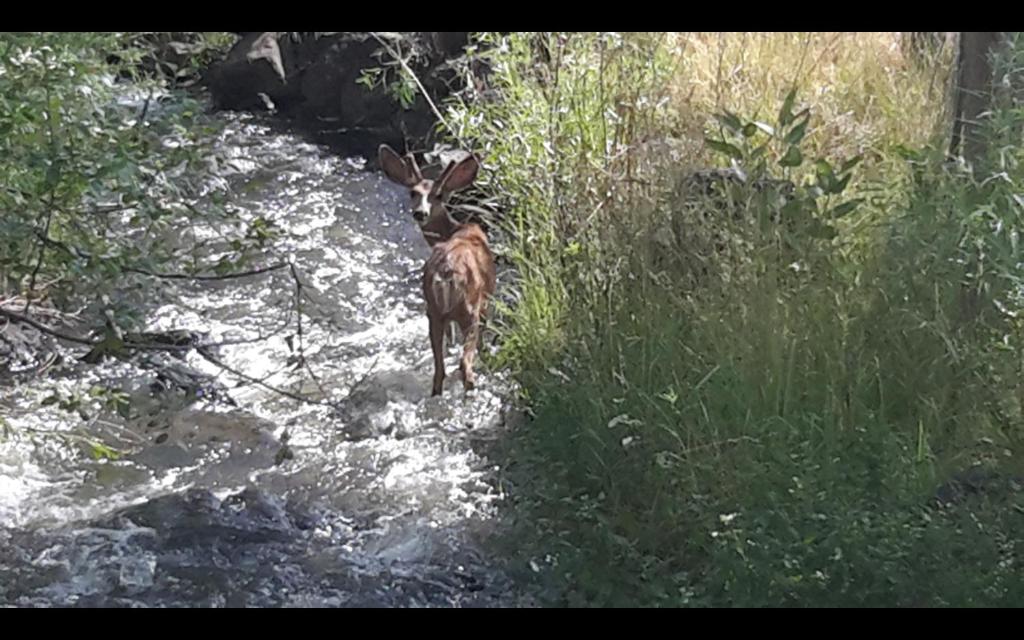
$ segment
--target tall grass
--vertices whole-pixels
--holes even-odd
[[[948,89],[949,69],[954,47],[944,45],[926,67],[918,67],[902,53],[898,33],[805,32],[801,33],[678,33],[676,44],[684,60],[672,84],[674,100],[686,116],[687,132],[699,138],[709,115],[725,109],[753,116],[769,117],[777,108],[779,99],[792,85],[804,88],[802,95],[816,116],[808,141],[813,151],[841,156],[885,152],[885,145],[896,142],[912,147],[927,143],[946,115],[943,108]]]
[[[559,602],[572,604],[871,605],[1013,604],[1024,592],[1013,558],[1024,508],[1010,476],[1020,473],[1021,389],[1019,229],[1020,141],[1012,137],[1021,115],[1011,99],[989,123],[993,152],[980,173],[948,166],[928,146],[941,130],[948,57],[927,65],[904,64],[891,36],[875,34],[645,34],[519,34],[495,39],[491,55],[499,101],[464,100],[449,109],[461,138],[477,142],[493,168],[487,185],[504,199],[509,254],[518,268],[517,297],[504,311],[505,358],[522,380],[535,417],[514,441],[512,478],[526,525],[515,543],[524,554],[551,560],[538,574]],[[976,500],[936,511],[933,497],[953,495],[945,481],[970,468]],[[695,181],[691,168],[710,162],[733,165],[747,181]],[[1012,56],[1003,62],[1008,74],[1019,66]]]

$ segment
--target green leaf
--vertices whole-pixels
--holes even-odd
[[[782,217],[788,220],[805,220],[808,216],[804,202],[798,199],[794,199],[786,203],[780,210]]]
[[[865,201],[864,198],[856,198],[858,199],[851,200],[841,204],[833,208],[830,214],[833,219],[837,219],[849,214]]]
[[[726,128],[734,133],[738,133],[745,128],[744,127],[739,117],[728,111],[722,113],[715,116],[718,121]]]
[[[809,236],[818,239],[830,240],[834,238],[838,235],[837,231],[832,226],[822,222],[817,219],[811,218],[808,227],[807,232]]]
[[[120,452],[99,442],[90,442],[90,447],[93,458],[99,460],[104,459],[115,460],[120,458]]]
[[[748,138],[754,135],[757,131],[757,126],[753,123],[749,123],[744,126],[742,132],[744,136]]]
[[[779,165],[785,167],[796,167],[803,163],[803,155],[798,146],[790,146],[785,154],[779,161]]]
[[[778,121],[780,127],[784,127],[790,124],[794,119],[792,112],[796,96],[796,88],[794,87],[788,93],[779,112]]]
[[[842,174],[846,173],[852,169],[856,166],[862,161],[863,157],[862,155],[858,155],[843,163],[840,168],[839,173]]]
[[[892,150],[900,157],[905,160],[912,161],[921,161],[924,157],[922,153],[916,150],[911,149],[901,144],[897,144],[892,147]]]
[[[219,276],[225,275],[231,272],[233,268],[233,262],[228,258],[223,258],[214,265],[214,273]]]
[[[795,145],[800,143],[804,138],[809,121],[809,117],[804,119],[793,127],[785,136],[784,141],[786,144]]]
[[[831,193],[835,180],[835,175],[832,166],[825,159],[820,159],[815,162],[815,171],[819,184],[825,193]]]
[[[743,154],[741,150],[735,146],[729,143],[708,138],[706,138],[705,142],[708,146],[717,151],[734,159],[739,160],[743,158]]]
[[[837,195],[843,192],[848,184],[852,177],[852,174],[846,174],[842,179],[837,181],[832,182],[830,194]]]
[[[41,402],[41,406],[48,406],[56,403],[61,399],[56,395],[51,395],[46,398]]]

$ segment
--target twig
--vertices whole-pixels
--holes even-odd
[[[100,345],[102,341],[88,339],[68,334],[51,328],[27,316],[0,307],[0,317],[4,317],[14,322],[30,326],[43,333],[65,341],[94,348]],[[130,350],[149,351],[181,352],[196,349],[208,349],[227,345],[244,343],[248,341],[254,342],[258,339],[227,341],[212,343],[172,345],[127,340],[122,343],[123,347]]]
[[[267,267],[241,272],[233,273],[222,275],[196,275],[180,273],[159,273],[132,267],[127,267],[123,269],[126,272],[138,273],[144,275],[164,279],[208,281],[218,281],[234,279],[257,275],[289,267],[289,263],[278,263]]]
[[[217,348],[227,346],[232,346],[248,344],[265,341],[282,332],[289,326],[291,313],[289,309],[286,317],[281,325],[266,335],[261,333],[255,337],[251,338],[243,338],[231,340],[225,340],[213,343],[205,343],[201,346],[205,348]]]
[[[121,271],[141,274],[162,279],[207,281],[218,281],[234,279],[257,275],[281,269],[289,265],[288,263],[280,262],[267,267],[221,275],[203,275],[180,273],[159,273],[136,267],[124,267]],[[47,237],[37,230],[36,235],[43,244],[54,247],[75,258],[91,258],[91,255],[75,247],[70,247],[63,243]]]
[[[54,187],[50,191],[45,222],[40,237],[39,254],[30,277],[28,292],[23,310],[24,314],[28,312],[31,306],[37,277],[42,265],[47,244],[45,241],[49,239],[49,231],[54,210]]]
[[[126,349],[144,351],[186,352],[194,349],[202,357],[216,366],[250,383],[255,384],[280,395],[308,404],[329,407],[337,411],[348,398],[338,402],[311,399],[296,393],[269,384],[262,380],[244,373],[228,365],[210,353],[210,349],[220,346],[258,341],[266,338],[261,338],[226,341],[215,343],[172,345],[146,342],[124,341],[121,345]],[[323,395],[328,396],[327,392],[306,359],[304,351],[304,335],[301,322],[301,299],[304,294],[304,287],[295,269],[294,264],[289,262],[243,274],[232,274],[228,277],[238,277],[260,273],[289,266],[296,285],[295,294],[295,302],[298,314],[299,354],[303,364]],[[8,310],[0,306],[0,316],[10,321],[30,326],[43,333],[64,341],[93,348],[101,345],[103,341],[84,338],[59,331],[49,327],[23,314]],[[369,377],[369,372],[351,388],[348,396]],[[287,326],[287,318],[285,324],[274,332],[278,333]],[[168,274],[174,276],[182,275],[187,278],[184,274]],[[371,373],[376,362],[370,368]],[[224,279],[217,277],[212,279]]]
[[[32,313],[37,316],[45,316],[59,319],[66,322],[68,321],[83,322],[78,315],[79,312],[64,312],[51,307],[47,307],[35,306]],[[14,307],[24,299],[20,296],[15,296],[0,301],[0,307]],[[43,286],[48,287],[56,282],[52,281]]]
[[[57,186],[61,178],[59,171],[59,162],[56,132],[53,124],[54,120],[51,91],[48,83],[45,87],[46,105],[47,111],[46,115],[49,137],[49,150],[52,155],[50,159],[51,169],[56,166],[58,170],[55,180],[54,178],[51,183],[49,171],[47,175],[47,181],[49,185],[48,201],[46,205],[46,217],[42,232],[42,238],[49,238],[49,233],[55,206],[55,194]],[[23,313],[27,313],[31,305],[37,277],[44,259],[47,244],[41,242],[39,246],[39,254],[31,275]],[[48,80],[48,73],[44,78],[44,82]]]
[[[143,108],[140,116],[135,126],[137,128],[141,128],[146,120],[150,106],[151,101],[153,97],[154,91],[151,86],[144,102]]]
[[[260,386],[280,395],[305,403],[320,406],[325,406],[336,409],[340,406],[332,402],[314,400],[298,394],[276,387],[235,369],[224,363],[207,352],[207,350],[202,348],[198,348],[197,353],[213,364],[230,373],[249,382]]]
[[[375,369],[380,359],[379,354],[364,374],[356,382],[352,384],[346,397],[346,399],[350,398],[356,390],[362,386],[369,378]]]
[[[323,396],[327,398],[328,394],[324,388],[320,380],[312,369],[305,354],[304,347],[304,337],[302,323],[302,309],[303,285],[299,277],[293,262],[288,263],[290,272],[295,284],[295,307],[297,319],[297,332],[300,362],[309,374]]]
[[[137,207],[139,203],[124,203],[124,204],[96,206],[86,213],[93,215],[102,215],[125,211]]]
[[[0,307],[0,316],[7,318],[12,321],[30,326],[44,333],[66,341],[92,347],[99,343],[86,339],[66,334],[50,328],[24,315],[10,311]]]
[[[371,36],[376,39],[392,58],[395,59],[405,72],[410,76],[417,86],[431,109],[442,124],[456,139],[463,148],[468,148],[465,143],[450,124],[447,121],[431,98],[426,89],[416,74],[402,57],[384,40],[374,32],[370,32]]]
[[[790,84],[791,87],[796,86],[799,79],[803,71],[803,67],[808,52],[810,48],[812,35],[808,35],[804,41],[804,45],[801,51],[801,56],[797,66],[794,71],[793,78]]]

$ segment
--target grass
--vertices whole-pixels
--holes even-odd
[[[914,147],[930,142],[938,122],[943,121],[953,47],[947,45],[923,68],[906,59],[901,50],[899,33],[820,32],[816,33],[678,33],[675,44],[683,60],[671,86],[674,101],[685,114],[687,137],[700,139],[709,115],[726,109],[756,117],[773,117],[782,96],[794,85],[803,89],[801,95],[816,117],[808,137],[811,150],[836,156],[851,156],[864,153],[885,154],[886,146],[896,143]]]
[[[459,138],[472,140],[487,156],[486,187],[504,200],[505,251],[518,267],[518,279],[503,311],[501,364],[515,368],[534,416],[509,446],[520,528],[513,542],[524,563],[544,564],[529,572],[555,604],[651,606],[988,606],[1019,603],[1024,587],[1014,564],[1024,504],[1012,477],[1020,475],[1021,398],[1019,206],[1014,196],[1022,179],[1018,108],[1003,103],[988,125],[994,152],[971,172],[944,164],[941,152],[949,52],[923,63],[904,60],[894,34],[577,34],[495,35],[491,58],[499,101],[464,98],[448,107]],[[738,185],[716,195],[692,187],[692,169],[713,164],[739,166],[751,177],[791,181],[795,194],[780,202],[779,192]],[[971,499],[938,509],[934,498],[949,479],[969,468],[987,479]],[[1016,68],[1016,51],[1000,64]]]

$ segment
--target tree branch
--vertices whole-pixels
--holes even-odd
[[[30,326],[41,332],[66,341],[92,347],[99,343],[86,339],[66,334],[50,328],[24,315],[0,307],[0,316],[4,317],[14,322]]]
[[[42,266],[49,237],[49,231],[54,211],[54,191],[55,187],[51,187],[44,226],[39,236],[40,241],[38,256],[31,275],[26,297],[26,300],[23,312],[27,313],[29,311],[32,301],[38,274]]]
[[[297,332],[300,361],[315,383],[323,396],[327,397],[328,395],[320,380],[311,367],[306,357],[304,347],[304,337],[302,323],[302,298],[304,294],[303,289],[304,286],[299,277],[293,262],[289,262],[289,266],[291,275],[295,284],[295,289],[294,302],[297,315]]]
[[[197,353],[204,358],[216,366],[246,381],[257,385],[276,393],[303,403],[321,406],[325,406],[337,409],[339,405],[325,401],[314,400],[298,394],[274,386],[231,367],[210,354],[203,348],[197,348]]]
[[[220,368],[242,379],[265,388],[275,393],[305,403],[339,409],[340,403],[331,402],[311,399],[269,384],[231,367],[211,354],[208,349],[225,344],[233,344],[229,341],[221,343],[172,345],[124,341],[124,348],[142,351],[159,351],[178,352],[194,350],[205,359]],[[101,344],[101,342],[75,336],[53,329],[26,316],[0,307],[0,316],[14,322],[30,326],[43,333],[65,341],[93,348]],[[320,383],[314,376],[315,380],[323,393],[327,395]]]
[[[103,341],[79,337],[56,330],[41,323],[25,315],[0,307],[0,316],[14,322],[27,325],[43,333],[64,341],[94,348],[101,345]],[[153,342],[145,342],[126,340],[122,344],[126,349],[142,351],[156,351],[179,352],[195,349],[208,349],[226,345],[244,343],[245,340],[198,344],[164,344]]]
[[[206,281],[218,281],[234,279],[257,275],[289,267],[289,263],[278,263],[270,266],[253,270],[222,275],[196,275],[180,273],[159,273],[153,272],[143,269],[131,267],[125,267],[122,271],[135,273],[163,279]]]
[[[383,39],[374,32],[369,33],[401,67],[412,79],[419,89],[428,105],[441,123],[456,139],[463,147],[468,149],[464,142],[455,130],[444,117],[432,99],[424,86],[416,74],[401,55],[397,52]]]

